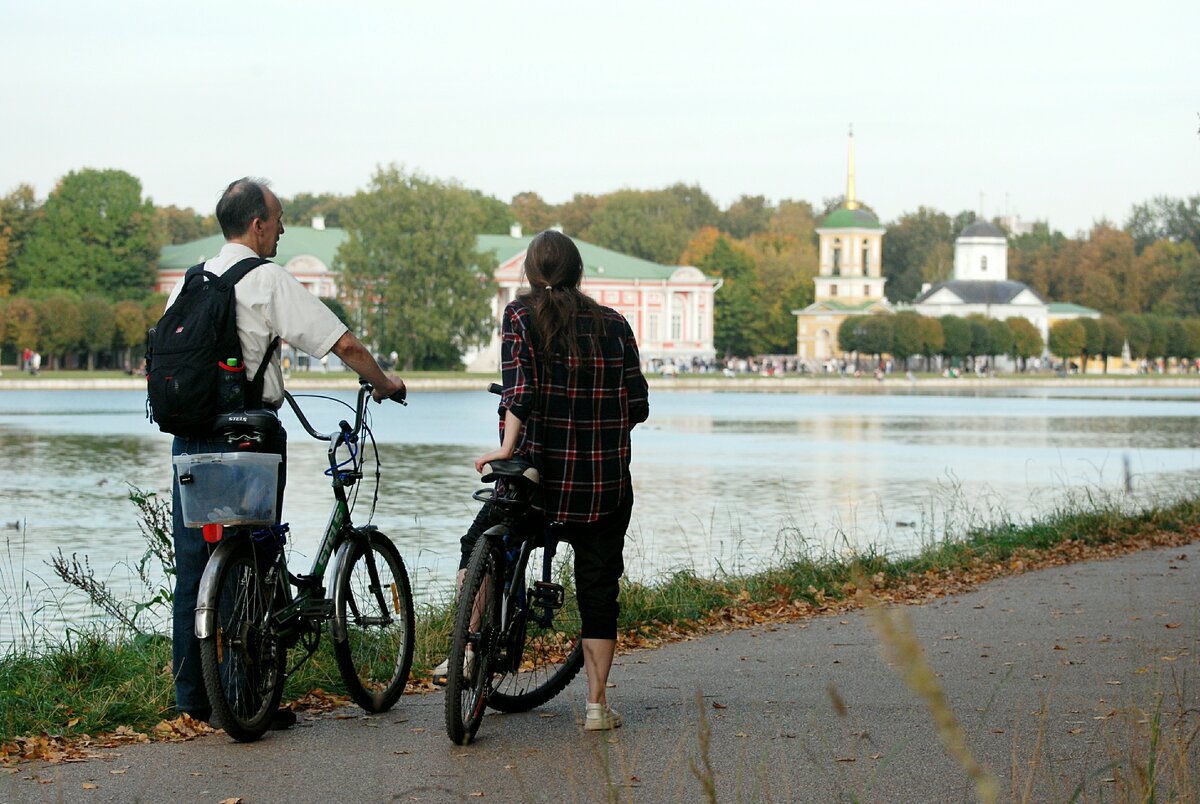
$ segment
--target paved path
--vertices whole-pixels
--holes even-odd
[[[32,764],[0,780],[0,800],[23,802],[219,801],[240,797],[246,802],[355,801],[582,801],[690,802],[704,799],[697,773],[706,752],[719,802],[804,801],[956,802],[974,800],[965,775],[941,747],[925,705],[911,693],[884,660],[864,612],[716,635],[618,657],[611,698],[628,720],[623,730],[586,734],[575,723],[585,694],[578,680],[562,696],[530,714],[487,716],[474,746],[453,747],[444,735],[442,695],[408,696],[389,714],[367,718],[353,709],[302,718],[298,727],[242,746],[217,733],[188,743],[139,745],[114,751],[111,760],[65,765]],[[1066,801],[1083,781],[1087,800],[1114,799],[1112,759],[1127,761],[1139,718],[1163,691],[1164,722],[1185,706],[1200,713],[1200,544],[1039,571],[992,582],[974,592],[906,609],[975,753],[998,776],[1002,801],[1020,800],[1031,778],[1031,802]],[[1192,785],[1200,784],[1200,740],[1189,756]],[[701,746],[700,710],[712,731],[705,752]],[[845,706],[840,715],[830,688]]]

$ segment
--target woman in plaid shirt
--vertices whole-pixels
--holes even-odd
[[[584,264],[576,245],[566,236],[552,229],[535,236],[526,252],[524,270],[530,288],[505,308],[502,325],[501,447],[475,460],[477,472],[489,461],[520,455],[530,458],[540,471],[547,520],[557,524],[560,539],[572,544],[575,555],[576,586],[582,622],[582,640],[588,687],[585,730],[619,728],[623,719],[606,704],[606,684],[616,647],[619,580],[624,570],[623,547],[633,501],[630,471],[630,430],[648,417],[648,393],[633,332],[624,317],[580,292]]]

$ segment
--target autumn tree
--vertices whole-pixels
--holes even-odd
[[[147,328],[145,322],[145,318],[141,304],[131,300],[125,300],[114,305],[113,313],[115,332],[114,342],[117,348],[123,350],[123,364],[129,366],[132,370],[136,365],[134,358],[134,350],[144,348]]]
[[[61,368],[63,358],[79,347],[84,337],[84,328],[81,305],[76,296],[65,291],[54,291],[36,303],[38,325],[38,343],[40,348],[50,359],[49,369]]]
[[[1026,370],[1028,359],[1042,354],[1044,344],[1040,333],[1036,326],[1026,319],[1021,317],[1015,317],[1007,320],[1012,338],[1012,344],[1010,354],[1022,372]]]
[[[585,239],[584,235],[590,226],[593,218],[603,205],[607,196],[602,197],[583,193],[577,193],[568,201],[557,207],[558,216],[558,222],[562,225],[564,233],[570,236]]]
[[[528,234],[536,233],[546,230],[559,223],[559,218],[556,208],[544,201],[538,193],[530,191],[515,194],[509,205],[515,219],[521,226],[524,232]]]
[[[283,208],[285,226],[311,226],[314,218],[323,218],[326,227],[342,227],[350,202],[350,197],[332,193],[314,193],[301,192],[291,197],[279,199]]]
[[[86,169],[66,175],[49,195],[15,266],[14,290],[72,288],[83,294],[97,294],[113,299],[142,297],[149,291],[157,277],[157,260],[161,243],[155,221],[155,208],[149,199],[142,200],[140,181],[124,171]]]
[[[967,321],[960,317],[951,315],[939,317],[943,332],[943,340],[942,353],[945,360],[966,358],[971,352],[972,344],[972,330]]]
[[[903,366],[907,367],[908,358],[915,355],[924,353],[924,341],[921,324],[921,316],[913,311],[907,310],[896,313],[893,319],[893,327],[892,342],[889,351]]]
[[[1097,356],[1102,353],[1104,344],[1104,336],[1097,320],[1089,317],[1082,317],[1077,319],[1084,330],[1085,334],[1084,344],[1080,356],[1080,373],[1086,373],[1089,357]]]
[[[1166,241],[1175,243],[1190,242],[1195,249],[1200,250],[1200,194],[1181,199],[1159,196],[1133,207],[1125,227],[1140,251],[1159,241]]]
[[[159,241],[165,244],[176,244],[185,243],[221,233],[215,215],[202,216],[191,208],[181,208],[173,206],[155,207],[155,222]]]
[[[714,301],[714,346],[717,353],[726,356],[748,356],[762,352],[762,336],[756,272],[753,256],[744,249],[722,235],[717,238],[710,253],[698,261],[697,267],[706,274],[722,278],[723,284]]]
[[[1014,344],[1014,337],[1009,321],[1000,319],[989,319],[987,323],[990,339],[990,348],[989,357],[993,358],[998,355],[1008,355],[1013,352]]]
[[[1104,316],[1099,319],[1099,325],[1102,335],[1102,348],[1103,372],[1107,374],[1109,357],[1122,356],[1126,335],[1125,328],[1118,319],[1112,316]]]
[[[473,195],[458,185],[429,179],[419,174],[403,172],[394,165],[376,170],[367,189],[355,195],[346,218],[347,240],[339,249],[336,260],[342,270],[344,294],[362,318],[367,341],[381,352],[396,351],[403,356],[405,370],[452,367],[469,347],[486,342],[495,323],[489,307],[496,255],[476,251],[476,237],[483,225],[483,212]]]
[[[921,315],[918,319],[922,343],[920,353],[924,356],[927,370],[929,370],[934,356],[942,353],[945,346],[945,335],[942,323],[939,319]]]
[[[21,255],[40,210],[37,204],[32,186],[23,183],[0,199],[0,297],[8,295],[13,285],[15,273],[14,265]]]
[[[762,195],[752,196],[742,195],[720,214],[720,229],[737,239],[744,240],[753,235],[766,231],[772,220],[774,211]]]
[[[24,297],[13,297],[6,302],[6,342],[19,351],[29,348],[38,348],[38,341],[39,325],[37,308],[32,301]]]
[[[867,314],[869,315],[854,316],[847,320],[855,322],[853,339],[855,344],[855,351],[859,354],[872,355],[876,364],[891,347],[893,342],[893,316],[888,314]]]
[[[108,351],[112,348],[116,333],[115,311],[113,305],[105,299],[95,296],[86,296],[79,303],[79,310],[81,334],[79,345],[83,347],[87,355],[87,371],[95,370],[97,353]]]
[[[614,250],[663,264],[675,265],[694,232],[704,226],[716,225],[720,214],[714,202],[697,186],[678,184],[662,190],[647,191],[623,190],[608,195],[592,216],[589,225],[581,235],[583,239]]]
[[[1125,333],[1125,339],[1129,346],[1131,358],[1146,358],[1150,356],[1151,336],[1150,330],[1143,316],[1135,314],[1125,314],[1117,317]]]
[[[954,221],[946,214],[920,205],[915,213],[906,213],[889,225],[885,239],[883,272],[887,276],[886,293],[890,301],[910,301],[918,295],[924,282],[933,283],[948,280],[953,274],[953,245],[957,233],[954,229]]]
[[[1048,348],[1052,354],[1062,359],[1065,363],[1082,352],[1086,339],[1086,333],[1083,327],[1077,320],[1068,319],[1054,322],[1049,331]]]

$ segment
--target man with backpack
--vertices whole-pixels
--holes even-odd
[[[233,386],[235,407],[278,409],[283,401],[283,378],[280,363],[279,338],[320,360],[331,352],[373,386],[373,399],[402,398],[406,387],[398,377],[385,374],[365,345],[317,298],[284,268],[271,262],[284,229],[281,203],[264,181],[245,177],[229,184],[217,205],[216,215],[226,242],[217,256],[189,270],[168,299],[167,310],[152,337],[148,386],[152,413],[163,431],[175,433],[172,455],[227,451],[228,444],[212,436],[208,428],[215,413],[231,409],[230,395],[219,387],[235,373],[238,384]],[[201,672],[199,644],[194,632],[195,600],[210,550],[199,528],[184,527],[178,477],[174,477],[172,501],[176,578],[173,612],[173,663],[177,711],[205,721],[212,715]],[[223,302],[235,311],[237,343],[227,349],[241,354],[211,356],[213,340],[220,343],[220,307]],[[262,444],[262,451],[283,455],[279,473],[277,513],[281,512],[286,473],[286,434],[281,426]],[[286,728],[295,722],[295,713],[280,709],[272,727]],[[215,332],[206,346],[185,342],[204,327]],[[232,292],[232,306],[218,294]]]

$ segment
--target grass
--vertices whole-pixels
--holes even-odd
[[[865,593],[885,601],[924,596],[932,589],[958,588],[1052,558],[1056,562],[1096,551],[1131,549],[1149,544],[1153,535],[1176,534],[1180,540],[1192,538],[1200,527],[1200,497],[1130,512],[1111,506],[1090,510],[1066,510],[1021,526],[1010,522],[973,528],[962,537],[931,542],[917,555],[892,557],[869,551],[855,555],[811,556],[799,550],[779,558],[777,566],[758,572],[706,577],[681,569],[648,584],[623,580],[620,628],[624,647],[651,645],[676,635],[844,608],[863,602]],[[70,631],[62,641],[11,651],[0,659],[0,746],[24,735],[47,735],[71,739],[129,728],[143,732],[174,716],[169,638],[151,635],[133,637],[115,627],[108,631]],[[1131,749],[1112,750],[1104,800],[1153,801],[1195,800],[1197,782],[1189,759],[1200,743],[1185,678],[1169,678],[1153,700],[1133,702],[1121,712],[1133,737]],[[448,600],[419,608],[413,674],[427,689],[429,672],[445,655],[452,611]],[[315,689],[335,697],[345,692],[326,639],[319,650],[288,682],[284,700],[298,700]],[[941,686],[919,663],[919,647],[902,622],[880,636],[886,647],[907,657],[912,686],[936,714]],[[687,769],[712,801],[711,774],[702,751]],[[980,799],[989,800],[990,783],[965,754],[960,758],[967,773],[975,768]],[[961,727],[947,720],[942,731],[951,749],[963,741]],[[1097,781],[1078,787],[1074,801],[1095,800]],[[1034,768],[1029,773],[1050,773],[1049,767]],[[706,725],[700,721],[696,733],[703,737]],[[1020,790],[1020,779],[1012,778],[1013,791]]]

